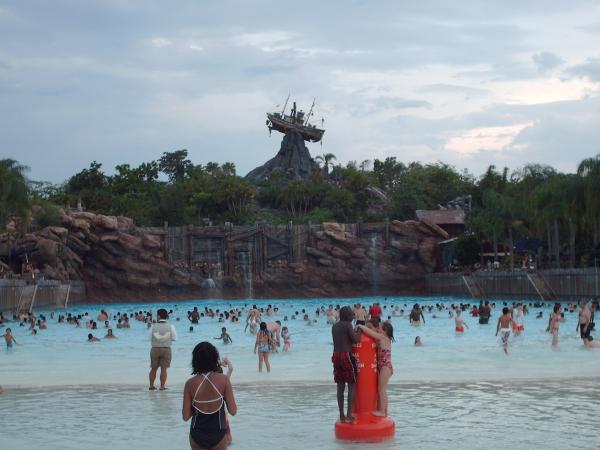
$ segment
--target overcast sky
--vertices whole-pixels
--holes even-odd
[[[61,182],[96,159],[111,173],[117,163],[137,164],[159,158],[163,152],[186,148],[195,164],[233,161],[242,175],[273,156],[279,149],[281,135],[268,136],[264,114],[281,106],[289,92],[306,110],[317,97],[316,119],[325,118],[324,142],[308,145],[313,156],[330,151],[342,162],[395,156],[399,161],[446,162],[480,175],[489,164],[518,168],[529,162],[547,163],[563,171],[573,171],[581,159],[600,153],[600,2],[583,0],[422,1],[253,1],[61,0],[0,0],[0,158],[12,157],[31,167],[30,179]]]

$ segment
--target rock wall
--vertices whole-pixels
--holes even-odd
[[[436,225],[413,221],[392,221],[389,227],[389,234],[387,243],[383,238],[376,236],[357,237],[353,234],[345,231],[344,225],[336,223],[324,223],[321,231],[316,232],[313,245],[306,246],[307,259],[303,262],[288,264],[289,272],[284,276],[277,272],[265,274],[264,283],[266,291],[272,290],[273,296],[277,291],[284,292],[288,289],[304,292],[306,296],[349,296],[383,294],[424,294],[424,277],[426,273],[435,271],[439,263],[438,241],[447,237],[446,233]]]
[[[349,296],[424,292],[424,274],[435,271],[439,261],[438,242],[448,237],[445,232],[433,224],[413,221],[391,221],[386,239],[380,236],[368,235],[360,238],[346,231],[343,224],[325,223],[311,238],[306,248],[306,257],[303,261],[271,266],[252,277],[252,292],[248,291],[248,280],[238,276],[221,276],[216,279],[216,288],[211,289],[202,274],[168,262],[162,237],[135,227],[131,219],[92,214],[87,212],[76,212],[62,216],[62,226],[48,227],[36,232],[24,235],[18,242],[18,248],[38,248],[28,258],[48,278],[62,281],[81,280],[85,282],[89,301],[118,301],[130,299],[165,299],[210,297],[245,298],[250,295],[258,297],[280,297]]]

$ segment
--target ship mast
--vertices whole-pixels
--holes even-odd
[[[304,126],[308,125],[309,120],[311,116],[312,114],[313,116],[313,109],[315,105],[316,98],[314,98],[310,109],[306,117],[304,124]]]
[[[281,115],[283,116],[285,112],[285,110],[286,108],[291,94],[288,94],[288,96],[285,102]]]

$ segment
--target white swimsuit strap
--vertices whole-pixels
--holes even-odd
[[[223,396],[210,379],[209,376],[211,372],[207,374],[202,374],[204,378],[198,386],[195,392],[193,399],[192,406],[200,413],[208,415],[213,414],[217,412],[222,408],[224,400]],[[216,398],[211,400],[196,400],[196,396],[199,390],[204,383],[204,381],[208,381],[212,387],[214,391],[220,395]],[[220,401],[219,405],[214,411],[208,412],[203,411],[196,407],[194,403],[198,403],[202,404],[207,403],[219,402]]]

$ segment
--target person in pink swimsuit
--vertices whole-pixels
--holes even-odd
[[[392,323],[387,322],[383,322],[378,328],[372,329],[366,326],[359,325],[360,330],[369,336],[375,339],[377,343],[378,391],[378,408],[372,415],[383,417],[387,416],[388,412],[388,404],[387,387],[389,380],[393,373],[393,368],[391,358],[391,344],[394,340]]]

